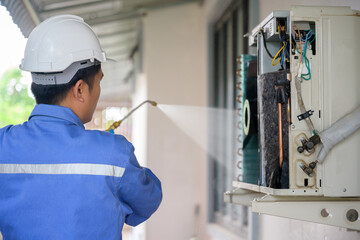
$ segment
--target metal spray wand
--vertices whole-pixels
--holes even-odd
[[[113,123],[110,127],[105,130],[108,132],[112,132],[118,127],[119,127],[122,122],[131,115],[135,111],[139,108],[146,103],[150,103],[153,106],[157,106],[157,102],[149,100],[147,100],[143,102],[133,109],[125,116],[120,120]]]

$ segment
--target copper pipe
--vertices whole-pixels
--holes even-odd
[[[280,169],[282,168],[283,160],[283,149],[282,132],[282,114],[281,103],[278,103],[278,116],[279,132],[279,159]]]

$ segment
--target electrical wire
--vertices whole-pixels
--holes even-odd
[[[313,35],[313,39],[308,43],[313,43],[315,39],[315,32],[312,31]],[[310,36],[310,38],[311,38],[311,37]]]
[[[279,24],[277,28],[278,28],[279,38],[282,44],[281,48],[279,50],[274,57],[272,55],[268,49],[267,47],[265,35],[265,34],[262,28],[258,31],[261,33],[263,40],[264,47],[266,51],[270,58],[272,58],[272,65],[275,66],[280,62],[282,69],[284,69],[284,65],[283,67],[284,62],[289,62],[289,59],[286,57],[291,55],[287,52],[289,48],[290,51],[289,42],[289,40],[285,32],[285,38],[282,33],[285,31],[285,27]],[[276,60],[277,58],[277,62]]]
[[[295,55],[296,45],[295,44],[295,40],[292,34],[291,36],[291,40],[292,38],[291,44],[292,42],[292,47],[291,51],[293,55]]]
[[[265,35],[265,34],[262,28],[259,32],[261,33],[263,40],[264,47],[269,57],[273,59],[272,61],[272,65],[274,66],[278,64],[280,61],[280,63],[282,66],[282,68],[284,68],[283,65],[284,61],[288,61],[286,59],[287,41],[289,40],[284,39],[281,33],[283,32],[281,31],[285,31],[284,27],[281,27],[279,23],[278,28],[279,36],[280,40],[283,44],[283,45],[274,57],[272,55],[268,49],[267,47]],[[277,59],[278,59],[276,62],[274,61]]]
[[[304,42],[304,49],[302,53],[302,57],[301,58],[304,63],[307,70],[307,72],[306,74],[302,74],[300,75],[302,79],[306,80],[310,80],[311,79],[311,75],[310,62],[308,58],[306,56],[307,49],[307,45],[315,40],[315,36],[312,30],[310,28],[309,30],[304,30],[309,32],[305,35],[305,40],[302,40],[303,44]],[[310,42],[309,40],[313,37],[313,38]],[[296,51],[301,54],[298,50]]]
[[[304,47],[302,55],[303,55],[302,58],[303,62],[304,60],[304,56],[306,56],[307,47],[308,41],[312,36],[313,35],[313,31],[310,29],[305,31],[309,31],[308,32],[305,37],[305,40],[303,40],[304,44]]]
[[[300,51],[295,48],[298,53],[300,53],[301,57],[300,61],[299,68],[295,77],[295,86],[297,94],[297,98],[299,107],[301,113],[305,113],[306,109],[303,100],[301,90],[301,79],[307,80],[311,80],[311,75],[310,62],[306,55],[307,44],[313,35],[313,31],[310,29],[306,31],[308,31],[306,35],[305,36],[305,40],[302,39],[299,27],[295,24],[291,27],[295,35],[299,40],[299,45]],[[318,132],[315,128],[310,117],[309,117],[305,119],[306,122],[308,127],[312,134],[317,134]],[[304,62],[306,69],[307,67],[308,73],[306,74],[302,74],[302,68]],[[301,47],[304,42],[304,48]],[[311,41],[314,41],[315,37],[314,39]]]
[[[305,80],[310,80],[311,78],[311,72],[309,59],[305,56],[305,66],[307,69],[308,73],[306,74],[301,74],[301,78]],[[309,77],[306,77],[307,76]]]
[[[305,54],[305,66],[307,69],[308,73],[306,74],[301,74],[301,78],[305,80],[309,80],[311,79],[311,75],[310,62],[308,58],[307,58]],[[300,51],[297,50],[297,51],[300,55]]]
[[[278,32],[280,41],[284,41],[282,39],[280,27],[280,23],[278,26]]]
[[[285,26],[281,26],[279,23],[277,28],[279,35],[279,39],[282,44],[282,47],[285,43],[285,45],[281,53],[281,58],[280,63],[282,67],[283,70],[284,68],[284,62],[289,62],[290,56],[290,44],[289,37],[286,33],[286,31]]]
[[[272,65],[274,66],[278,64],[280,62],[281,58],[281,56],[275,64],[274,62],[277,58],[278,56],[284,48],[285,46],[284,42],[283,45],[280,49],[276,54],[272,61]]]
[[[300,30],[298,26],[299,25],[293,24],[292,29],[296,37],[298,37],[299,41],[299,45],[301,54],[302,57],[302,52],[303,52],[302,48],[302,44]],[[297,29],[297,30],[293,28],[296,27]],[[301,61],[302,63],[302,59],[301,57]]]
[[[282,35],[281,26],[282,25],[278,24],[278,32],[280,41],[284,44],[284,40]],[[283,50],[281,52],[280,59],[280,63],[283,69],[284,55],[284,54],[286,46],[285,44],[285,48],[283,48]],[[282,48],[283,46],[284,46],[283,44]]]
[[[269,51],[266,44],[265,35],[263,29],[260,29],[260,32],[262,35],[264,47],[266,51],[270,58],[274,58],[270,52]]]
[[[280,63],[281,63],[282,66],[285,60],[286,62],[286,52],[288,51],[286,51],[288,44],[287,42],[282,42],[285,43],[284,49],[283,49]]]

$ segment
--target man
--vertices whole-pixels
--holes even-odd
[[[134,147],[122,136],[100,131],[85,131],[83,124],[91,120],[100,94],[100,83],[103,77],[100,63],[108,61],[94,32],[81,18],[69,15],[51,17],[38,25],[29,36],[21,69],[32,72],[33,83],[31,87],[37,103],[27,122],[20,125],[10,126],[0,129],[0,231],[5,239],[121,239],[121,233],[124,222],[132,226],[136,226],[149,218],[158,207],[162,198],[161,183],[149,169],[140,167],[134,154]]]

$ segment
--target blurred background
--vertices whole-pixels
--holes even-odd
[[[102,93],[92,121],[85,126],[89,129],[104,129],[127,114],[133,107],[147,99],[156,101],[167,108],[142,107],[127,120],[115,131],[133,142],[139,162],[153,170],[162,182],[164,197],[159,210],[145,223],[135,228],[125,226],[123,240],[192,240],[293,239],[360,239],[360,233],[341,228],[252,213],[251,208],[223,203],[223,193],[232,189],[231,182],[238,177],[240,170],[236,168],[236,151],[228,147],[236,141],[231,123],[222,122],[224,127],[220,129],[212,129],[197,113],[211,107],[234,111],[235,105],[236,71],[237,67],[236,58],[241,54],[254,54],[256,49],[248,47],[247,38],[242,37],[247,33],[271,12],[275,10],[289,10],[291,5],[310,5],[349,6],[353,9],[360,10],[360,0],[78,0],[0,0],[0,27],[1,31],[0,46],[0,127],[10,124],[18,124],[26,121],[35,103],[28,89],[31,80],[29,75],[18,69],[25,47],[26,39],[34,27],[48,17],[60,14],[72,14],[80,16],[94,29],[108,58],[116,59],[116,63],[102,65],[105,76],[102,82]],[[213,130],[215,141],[222,150],[209,157],[208,150],[202,145]],[[203,129],[198,128],[189,133],[183,129],[201,122]],[[168,112],[176,112],[171,119]]]

